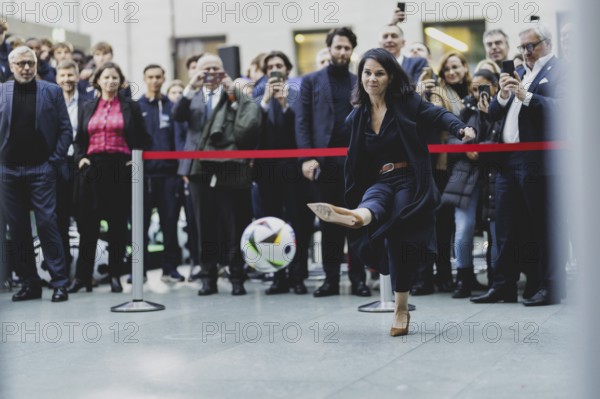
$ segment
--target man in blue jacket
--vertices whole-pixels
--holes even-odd
[[[163,273],[162,280],[166,282],[181,282],[185,279],[177,270],[180,252],[177,237],[177,227],[179,204],[177,197],[178,189],[177,160],[149,160],[144,163],[144,231],[148,232],[152,210],[156,206],[159,215],[161,229],[163,233],[164,245],[162,260]],[[171,117],[171,113],[173,105],[166,96],[160,92],[165,80],[165,71],[160,65],[150,64],[144,70],[144,79],[147,89],[146,93],[138,101],[145,120],[146,127],[152,139],[151,151],[175,151],[175,127]],[[144,248],[147,254],[148,236],[146,233]]]
[[[14,80],[0,85],[0,170],[2,177],[0,181],[0,204],[11,233],[14,248],[10,248],[17,256],[16,270],[23,283],[22,289],[12,297],[13,302],[41,298],[42,291],[36,266],[29,212],[33,208],[44,257],[52,279],[51,283],[54,289],[53,302],[67,301],[68,297],[67,290],[68,278],[62,240],[58,231],[56,213],[56,186],[57,172],[64,162],[72,139],[72,129],[62,91],[57,85],[42,81],[36,81],[37,59],[35,53],[27,47],[23,46],[12,51],[8,57]]]

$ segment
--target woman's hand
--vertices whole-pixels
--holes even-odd
[[[480,111],[487,114],[489,110],[489,97],[486,95],[482,95],[480,94],[479,100],[477,105],[479,110]]]
[[[86,158],[82,158],[79,163],[78,168],[81,169],[86,165],[91,165],[91,162]]]
[[[435,80],[433,79],[424,79],[427,73],[429,72],[425,71],[420,75],[416,88],[416,90],[418,94],[423,95],[423,93],[431,93],[431,92],[436,86]]]
[[[471,127],[468,127],[461,129],[460,132],[462,136],[462,140],[463,142],[467,142],[472,140],[476,138],[476,134],[474,129]]]
[[[126,166],[130,166],[134,163],[133,162],[132,160],[128,161],[127,161],[125,165]]]
[[[318,161],[314,159],[303,162],[302,169],[303,176],[307,179],[311,181],[315,181],[315,172],[319,167],[320,166]]]
[[[466,155],[470,160],[475,161],[479,158],[478,152],[466,152]]]

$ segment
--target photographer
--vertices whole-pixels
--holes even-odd
[[[209,295],[217,293],[218,262],[222,260],[229,265],[232,295],[245,295],[243,267],[244,263],[239,245],[242,232],[252,219],[250,192],[251,182],[251,172],[248,160],[228,159],[198,160],[180,163],[180,173],[189,178],[192,199],[196,213],[196,220],[199,227],[199,241],[200,261],[207,274],[202,279],[202,286],[198,295]],[[176,121],[189,123],[185,146],[194,145],[197,150],[234,150],[255,148],[261,123],[261,112],[259,106],[233,86],[231,78],[225,74],[222,60],[215,55],[207,54],[199,59],[194,73],[180,100],[173,108],[173,117]]]

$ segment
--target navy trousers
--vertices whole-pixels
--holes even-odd
[[[26,285],[39,285],[39,276],[37,272],[29,210],[33,210],[44,257],[51,277],[51,283],[54,288],[66,287],[69,283],[62,240],[57,226],[56,201],[57,170],[52,164],[46,162],[37,166],[20,166],[0,165],[0,203],[10,231],[11,243],[7,250],[13,253],[16,263],[16,272]]]
[[[529,271],[534,277],[539,288],[544,288],[560,292],[563,288],[567,241],[566,234],[562,238],[558,232],[565,231],[565,224],[557,207],[555,196],[550,192],[549,185],[553,178],[536,173],[536,165],[522,161],[518,153],[509,155],[496,179],[496,217],[497,257],[495,264],[493,287],[498,288],[515,288],[521,271]],[[529,227],[528,237],[523,237],[522,232]]]

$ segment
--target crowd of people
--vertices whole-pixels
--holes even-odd
[[[246,268],[239,244],[242,231],[255,217],[274,216],[285,220],[295,229],[297,251],[289,267],[276,273],[266,294],[307,293],[309,247],[314,228],[314,213],[320,218],[322,263],[326,281],[312,293],[316,298],[340,294],[340,265],[347,262],[352,295],[371,296],[366,274],[391,273],[397,307],[391,335],[404,335],[408,324],[407,295],[427,295],[439,291],[477,303],[516,302],[520,272],[527,276],[523,305],[535,306],[559,303],[563,297],[567,239],[558,234],[563,221],[552,192],[561,168],[547,152],[521,151],[506,153],[428,153],[426,144],[546,142],[557,137],[551,117],[558,112],[563,96],[566,60],[555,56],[556,43],[549,30],[538,22],[525,26],[514,42],[500,28],[487,31],[482,38],[487,57],[472,70],[463,53],[452,50],[435,63],[427,46],[417,41],[407,46],[401,24],[406,15],[398,9],[380,32],[378,47],[362,54],[357,76],[350,71],[351,56],[359,40],[349,27],[334,28],[326,35],[326,48],[317,54],[314,73],[290,79],[293,66],[288,54],[275,50],[255,56],[244,78],[227,76],[222,60],[214,54],[196,54],[187,60],[188,77],[167,84],[164,67],[153,63],[144,69],[145,93],[136,101],[108,43],[96,43],[89,58],[66,42],[56,44],[44,39],[6,40],[8,25],[0,22],[0,93],[5,101],[0,104],[1,238],[9,238],[2,261],[10,258],[22,285],[12,301],[41,298],[42,292],[34,258],[29,211],[33,209],[44,256],[54,290],[52,301],[66,301],[69,293],[92,289],[100,219],[108,222],[109,275],[112,292],[122,292],[121,276],[127,273],[128,228],[132,150],[181,151],[349,147],[348,157],[317,157],[278,159],[157,160],[144,162],[144,219],[147,232],[153,208],[158,211],[164,244],[161,261],[164,282],[181,282],[177,221],[182,207],[185,211],[190,263],[195,266],[190,279],[202,282],[198,295],[216,294],[220,266],[227,265],[233,295],[245,295]],[[480,284],[474,272],[473,241],[476,230],[487,230],[487,285]],[[74,279],[70,280],[69,226],[75,221],[81,237]],[[568,55],[570,24],[561,28],[561,51]],[[452,274],[451,254],[456,256],[456,280]],[[510,48],[517,43],[518,54],[510,59]]]

